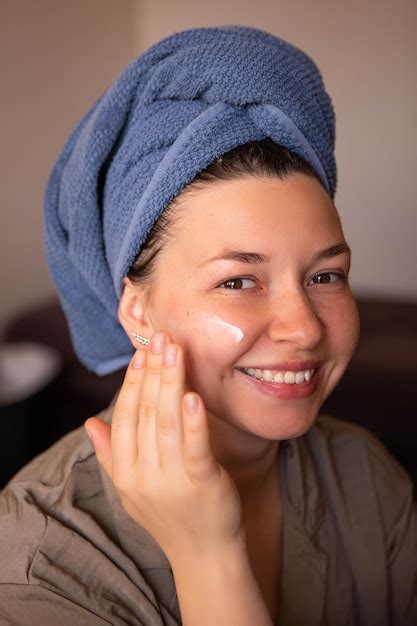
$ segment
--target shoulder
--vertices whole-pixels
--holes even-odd
[[[353,422],[326,414],[320,414],[311,430],[306,434],[311,446],[317,447],[331,455],[336,465],[345,461],[351,462],[355,460],[364,469],[364,464],[371,463],[374,471],[384,476],[390,476],[397,482],[410,484],[412,479],[377,436],[367,429]]]
[[[28,582],[32,565],[38,550],[44,538],[48,524],[52,526],[56,522],[62,526],[63,519],[68,530],[74,523],[74,516],[83,517],[83,502],[88,500],[92,492],[96,493],[101,490],[100,479],[93,449],[83,426],[65,436],[43,453],[38,456],[18,472],[0,493],[0,549],[3,564],[0,573],[0,582],[13,582],[21,584]]]
[[[417,567],[417,512],[411,478],[376,436],[366,429],[347,421],[323,414],[317,420],[313,428],[304,436],[305,456],[311,459],[317,476],[328,523],[337,529],[335,546],[342,544],[358,587],[362,592],[363,610],[374,614],[373,608],[389,603],[392,624],[400,626],[417,623],[417,597],[416,593]],[[374,623],[373,617],[369,623]]]
[[[13,622],[1,621],[4,615],[18,615],[18,624],[53,624],[57,623],[104,624],[111,615],[111,624],[145,623],[154,626],[161,623],[176,624],[176,606],[173,602],[172,577],[164,555],[156,550],[148,534],[140,532],[132,520],[120,512],[121,506],[113,497],[95,457],[94,451],[84,426],[68,434],[22,469],[8,484],[0,495],[0,624]],[[107,421],[111,420],[112,408],[112,404],[97,417]],[[59,608],[67,620],[55,619]]]
[[[349,421],[325,414],[318,416],[315,424],[305,436],[319,474],[329,484],[365,508],[371,504],[377,507],[386,532],[393,528],[400,517],[410,512],[413,505],[413,483],[409,475],[378,438],[367,429]]]

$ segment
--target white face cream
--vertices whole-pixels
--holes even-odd
[[[210,335],[218,334],[219,332],[222,334],[226,333],[235,343],[241,342],[244,337],[244,333],[242,329],[223,320],[217,315],[211,315],[204,319],[208,324],[210,329],[209,331]]]

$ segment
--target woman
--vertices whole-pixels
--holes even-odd
[[[334,114],[317,68],[305,54],[272,35],[243,26],[188,30],[163,40],[135,61],[86,115],[66,145],[48,183],[45,218],[48,258],[81,360],[100,375],[128,365],[123,385],[109,409],[85,423],[91,443],[82,429],[72,432],[21,471],[4,490],[0,505],[2,566],[0,614],[5,623],[145,624],[225,625],[412,624],[416,617],[416,522],[410,478],[369,432],[329,416],[317,416],[321,406],[341,378],[357,345],[359,327],[357,311],[349,284],[350,253],[335,206]]]

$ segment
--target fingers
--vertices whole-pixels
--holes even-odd
[[[171,472],[177,470],[183,472],[183,455],[182,451],[183,443],[182,420],[182,399],[184,395],[185,378],[184,355],[182,348],[177,344],[171,343],[165,347],[161,372],[161,385],[157,410],[156,429],[156,441],[161,467]]]
[[[178,344],[170,343],[165,349],[162,362],[160,391],[156,415],[156,440],[161,469],[167,470],[171,475],[184,472],[188,474],[190,479],[199,482],[208,480],[219,473],[218,465],[211,451],[207,417],[204,405],[200,397],[195,393],[188,393],[184,395],[185,383],[184,351]]]
[[[141,390],[145,373],[146,350],[138,349],[134,355],[127,369],[122,386],[118,395],[113,412],[111,430],[112,464],[113,477],[122,475],[133,467],[137,460],[138,449],[137,436]]]
[[[183,400],[183,437],[184,443],[183,447],[184,465],[187,473],[193,482],[205,482],[212,479],[219,474],[219,467],[215,458],[211,450],[208,423],[206,411],[203,402],[197,393],[186,393]]]
[[[211,451],[207,415],[201,398],[195,393],[185,393],[185,374],[184,353],[181,346],[173,343],[169,333],[157,332],[152,338],[149,348],[137,350],[128,368],[114,408],[111,430],[111,447],[108,431],[99,431],[93,420],[89,425],[93,430],[93,439],[98,459],[106,471],[116,483],[129,473],[133,468],[153,471],[161,468],[170,473],[187,473],[192,481],[203,482],[219,475],[219,467]]]
[[[146,356],[146,364],[139,406],[139,422],[137,430],[137,442],[139,457],[139,462],[146,468],[156,468],[159,464],[159,457],[157,448],[156,433],[156,424],[158,403],[161,385],[161,373],[163,353],[166,344],[171,341],[171,337],[166,333],[158,332],[153,335]]]

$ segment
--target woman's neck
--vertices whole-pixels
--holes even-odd
[[[210,414],[209,415],[210,441],[215,458],[228,472],[235,482],[240,494],[243,508],[252,508],[256,502],[279,478],[278,456],[279,442],[275,440],[271,441],[247,432]]]

